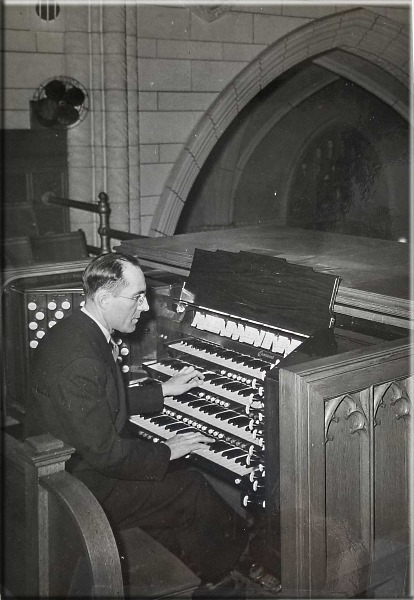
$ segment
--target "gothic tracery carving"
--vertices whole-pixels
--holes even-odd
[[[345,418],[349,423],[349,430],[350,434],[359,433],[367,433],[368,429],[368,421],[365,413],[359,401],[350,395],[346,394],[340,397],[329,400],[325,405],[325,443],[329,441],[333,441],[333,435],[328,433],[331,422],[339,422],[339,419],[336,413],[339,406],[344,402],[347,406]]]

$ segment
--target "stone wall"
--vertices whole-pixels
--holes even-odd
[[[168,194],[168,181],[172,180],[184,148],[199,130],[203,120],[210,120],[208,109],[244,70],[255,61],[259,54],[308,23],[351,9],[351,5],[313,5],[304,2],[301,6],[286,3],[262,6],[198,6],[126,5],[62,4],[59,16],[53,21],[42,21],[36,13],[34,5],[4,5],[4,65],[3,128],[26,129],[30,127],[29,102],[38,85],[54,75],[67,75],[80,81],[89,92],[90,112],[83,122],[68,131],[69,149],[69,197],[92,202],[102,190],[109,194],[112,208],[111,223],[113,227],[138,233],[155,235],[170,232],[172,227],[154,229],[154,218],[161,196]],[[91,244],[96,242],[95,221],[93,216],[71,210],[72,229],[83,227]],[[397,29],[409,22],[408,8],[380,6],[374,10],[392,20]],[[225,109],[229,122],[239,109],[231,102]]]

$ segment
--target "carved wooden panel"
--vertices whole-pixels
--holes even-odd
[[[400,577],[408,541],[408,462],[412,380],[409,376],[410,345],[403,340],[347,353],[331,358],[309,362],[280,372],[280,455],[282,587],[317,592],[343,593],[349,596],[393,580],[394,587],[404,587],[404,577]],[[395,573],[384,560],[397,554],[399,562],[394,560]],[[396,589],[397,594],[403,594],[403,589]]]

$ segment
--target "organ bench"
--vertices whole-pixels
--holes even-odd
[[[200,583],[198,577],[171,553],[138,527],[119,532],[117,541],[101,506],[86,486],[65,470],[65,463],[75,450],[49,434],[27,439],[24,444],[6,432],[4,439],[2,459],[3,471],[3,571],[2,586],[4,595],[18,598],[31,597],[48,598],[65,597],[119,598],[130,597],[150,599],[169,597],[191,598],[191,593]]]

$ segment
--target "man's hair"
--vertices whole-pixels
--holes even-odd
[[[141,268],[138,260],[135,256],[119,253],[109,253],[94,258],[85,269],[82,280],[86,299],[92,299],[97,291],[102,288],[114,293],[128,284],[124,277],[124,268],[127,263]]]

